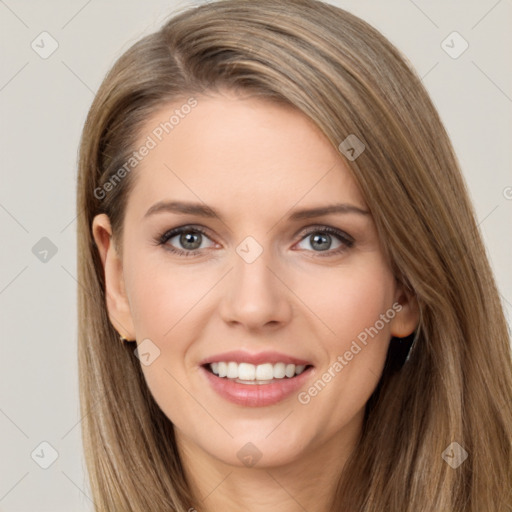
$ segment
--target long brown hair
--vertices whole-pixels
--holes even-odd
[[[397,364],[391,348],[381,380],[367,405],[364,427],[359,444],[346,465],[331,505],[332,511],[389,512],[438,511],[499,512],[512,508],[510,485],[512,481],[512,362],[509,336],[499,296],[454,151],[438,115],[418,77],[398,50],[371,26],[346,11],[315,0],[224,0],[183,11],[169,20],[162,29],[138,41],[115,63],[96,95],[84,127],[80,151],[78,184],[79,368],[84,447],[94,501],[98,511],[186,511],[195,505],[180,462],[171,423],[152,399],[131,344],[121,344],[107,314],[103,268],[91,232],[92,218],[102,212],[110,216],[116,242],[121,241],[124,210],[137,170],[132,171],[103,197],[99,193],[128,159],[145,120],[165,103],[219,89],[240,90],[292,105],[315,122],[335,148],[351,134],[363,142],[366,150],[356,159],[345,159],[367,202],[396,278],[415,294],[422,314],[414,345],[406,364]],[[467,452],[467,459],[455,469],[443,459],[444,454],[459,446]]]

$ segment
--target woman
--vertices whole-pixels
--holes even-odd
[[[97,511],[307,510],[312,511],[502,511],[511,508],[512,366],[507,324],[457,161],[446,132],[423,86],[396,49],[372,27],[345,11],[313,0],[263,1],[226,0],[189,10],[173,18],[159,31],[138,42],[118,60],[98,91],[86,122],[81,145],[78,190],[79,317],[80,371],[84,446]]]

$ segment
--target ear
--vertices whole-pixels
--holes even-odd
[[[119,334],[128,340],[135,340],[135,333],[133,321],[125,289],[122,262],[120,257],[113,242],[111,225],[109,217],[105,214],[99,214],[93,219],[92,228],[92,233],[95,241],[98,248],[105,275],[106,299],[108,314],[112,324]]]
[[[391,335],[398,338],[402,338],[408,336],[414,332],[418,325],[419,321],[419,308],[416,296],[403,285],[401,283],[397,283],[397,289],[395,295],[395,300],[394,304],[400,304],[401,308],[395,307],[396,314],[390,323],[390,327]]]

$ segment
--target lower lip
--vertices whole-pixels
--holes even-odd
[[[312,373],[313,367],[309,367],[299,375],[292,378],[284,378],[268,384],[242,384],[227,378],[222,378],[217,376],[205,368],[201,367],[202,371],[205,375],[213,389],[222,397],[227,400],[238,405],[253,407],[261,407],[275,404],[283,400],[299,390]]]

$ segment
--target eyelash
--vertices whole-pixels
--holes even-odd
[[[167,244],[169,240],[177,235],[190,232],[194,233],[198,233],[210,239],[205,230],[198,226],[186,225],[166,231],[155,239],[156,245],[162,246],[168,251],[179,256],[192,257],[196,257],[200,255],[203,250],[182,250]],[[301,242],[311,235],[319,233],[324,233],[335,236],[343,244],[335,250],[317,251],[307,251],[315,253],[315,257],[326,257],[338,255],[354,246],[354,240],[348,235],[342,231],[328,226],[322,226],[320,227],[312,227],[306,232],[302,234]]]

